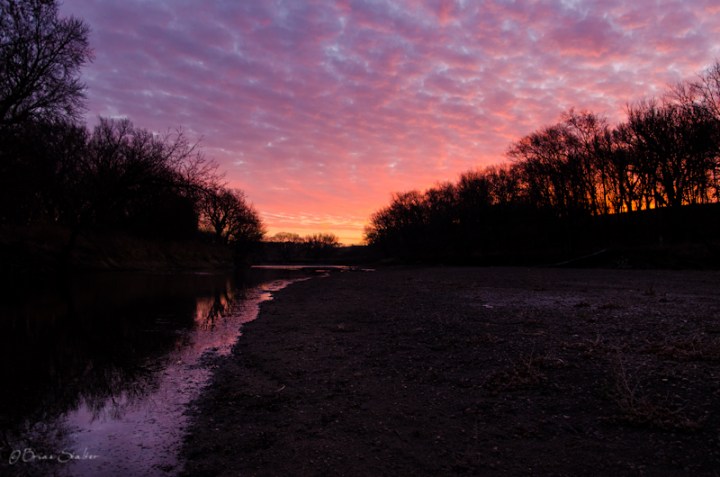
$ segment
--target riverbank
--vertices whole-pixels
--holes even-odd
[[[262,305],[258,321],[246,325],[232,355],[219,364],[211,384],[194,406],[191,427],[183,449],[186,475],[578,475],[590,473],[626,475],[664,475],[671,474],[716,475],[720,464],[720,406],[720,297],[717,292],[719,272],[497,268],[399,268],[365,272],[344,272],[293,284]]]

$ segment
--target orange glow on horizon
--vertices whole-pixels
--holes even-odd
[[[318,233],[330,233],[335,235],[339,238],[341,245],[347,246],[354,245],[363,245],[364,241],[363,230],[345,229],[330,226],[326,229],[322,230],[316,228],[302,227],[282,227],[280,228],[267,226],[266,240],[271,238],[278,233],[283,232],[295,233],[303,237]]]
[[[720,57],[720,48],[714,40],[720,27],[716,4],[680,1],[594,2],[440,2],[433,0],[398,0],[394,2],[339,2],[331,0],[294,0],[277,9],[271,2],[205,2],[202,8],[177,8],[170,0],[110,2],[63,0],[60,11],[86,20],[92,32],[91,43],[96,58],[83,69],[87,92],[87,122],[101,116],[130,118],[136,126],[159,132],[181,127],[190,139],[202,138],[203,153],[216,161],[229,186],[242,189],[260,215],[270,236],[282,231],[306,235],[320,232],[337,234],[343,244],[360,243],[372,213],[388,205],[393,193],[425,189],[446,181],[455,182],[463,172],[506,162],[505,152],[513,141],[555,122],[569,108],[592,111],[614,124],[625,119],[625,105],[666,91],[667,86],[694,77]],[[158,30],[156,25],[173,25],[169,30]]]
[[[353,191],[351,201],[349,196],[340,193],[336,197],[332,191],[311,197],[314,207],[309,207],[305,201],[293,199],[300,196],[307,201],[306,190],[308,186],[302,183],[297,183],[269,195],[269,200],[264,200],[266,196],[248,196],[259,213],[266,228],[266,239],[280,232],[296,233],[302,237],[317,233],[329,233],[337,235],[342,245],[364,245],[364,229],[369,224],[372,214],[390,204],[393,194],[416,190],[422,192],[443,182],[457,182],[461,174],[476,169],[481,169],[487,166],[500,164],[502,161],[488,161],[466,166],[455,161],[454,171],[446,167],[443,176],[434,177],[430,174],[418,174],[413,177],[399,176],[389,173],[372,180],[372,187]],[[346,190],[352,187],[337,183],[333,190]],[[246,190],[254,190],[239,184],[233,186]]]

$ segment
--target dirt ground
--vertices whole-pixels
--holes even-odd
[[[391,268],[368,272],[344,272],[293,284],[262,305],[259,319],[246,326],[232,356],[220,363],[211,384],[193,408],[192,427],[184,445],[185,475],[350,475],[720,475],[720,272],[495,268]]]

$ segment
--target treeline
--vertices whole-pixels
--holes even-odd
[[[296,233],[280,232],[268,238],[263,244],[263,260],[269,262],[298,262],[331,259],[340,246],[340,240],[335,234],[329,233],[318,233],[301,236]]]
[[[0,153],[1,180],[0,221],[11,224],[61,224],[76,230],[85,229],[114,231],[123,230],[137,235],[167,238],[187,238],[196,235],[199,226],[206,228],[219,240],[225,242],[241,236],[259,238],[260,226],[257,214],[245,203],[243,195],[223,188],[214,164],[205,159],[180,132],[161,136],[133,126],[129,120],[101,119],[92,132],[79,124],[31,122],[4,131]]]
[[[124,233],[134,236],[167,239],[185,239],[201,237],[224,244],[232,244],[238,253],[262,238],[263,228],[259,216],[241,191],[226,188],[214,162],[205,159],[195,143],[191,143],[180,131],[164,134],[157,134],[134,126],[129,120],[100,118],[92,131],[80,122],[85,87],[80,80],[80,68],[93,57],[88,42],[88,28],[81,19],[59,17],[57,2],[44,0],[0,0],[0,165],[0,226],[59,226],[70,230],[69,250],[80,231]]]
[[[553,248],[568,242],[585,240],[578,229],[594,223],[629,223],[625,220],[608,221],[595,218],[621,214],[639,217],[643,211],[674,210],[687,205],[717,203],[720,199],[720,62],[716,64],[697,78],[677,85],[662,98],[645,101],[628,106],[626,120],[615,126],[592,112],[567,111],[558,123],[538,130],[511,144],[506,164],[462,174],[457,182],[440,184],[424,192],[412,191],[393,195],[390,205],[374,213],[366,230],[367,242],[388,254],[408,259],[434,259],[478,257]],[[650,212],[643,215],[664,216],[668,215]]]

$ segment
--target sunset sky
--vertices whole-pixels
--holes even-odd
[[[136,126],[160,132],[181,127],[192,140],[202,138],[203,153],[219,162],[230,186],[243,189],[262,217],[270,232],[334,232],[345,244],[358,243],[371,213],[388,203],[392,192],[426,188],[439,181],[454,180],[464,171],[506,161],[505,152],[511,142],[540,127],[557,121],[562,112],[572,107],[605,115],[614,123],[622,119],[626,103],[663,93],[672,83],[695,76],[720,57],[720,4],[715,0],[558,1],[466,0],[205,0],[64,0],[61,13],[83,18],[91,28],[90,40],[96,59],[84,69],[88,100],[87,122],[92,125],[98,116],[130,118]]]

